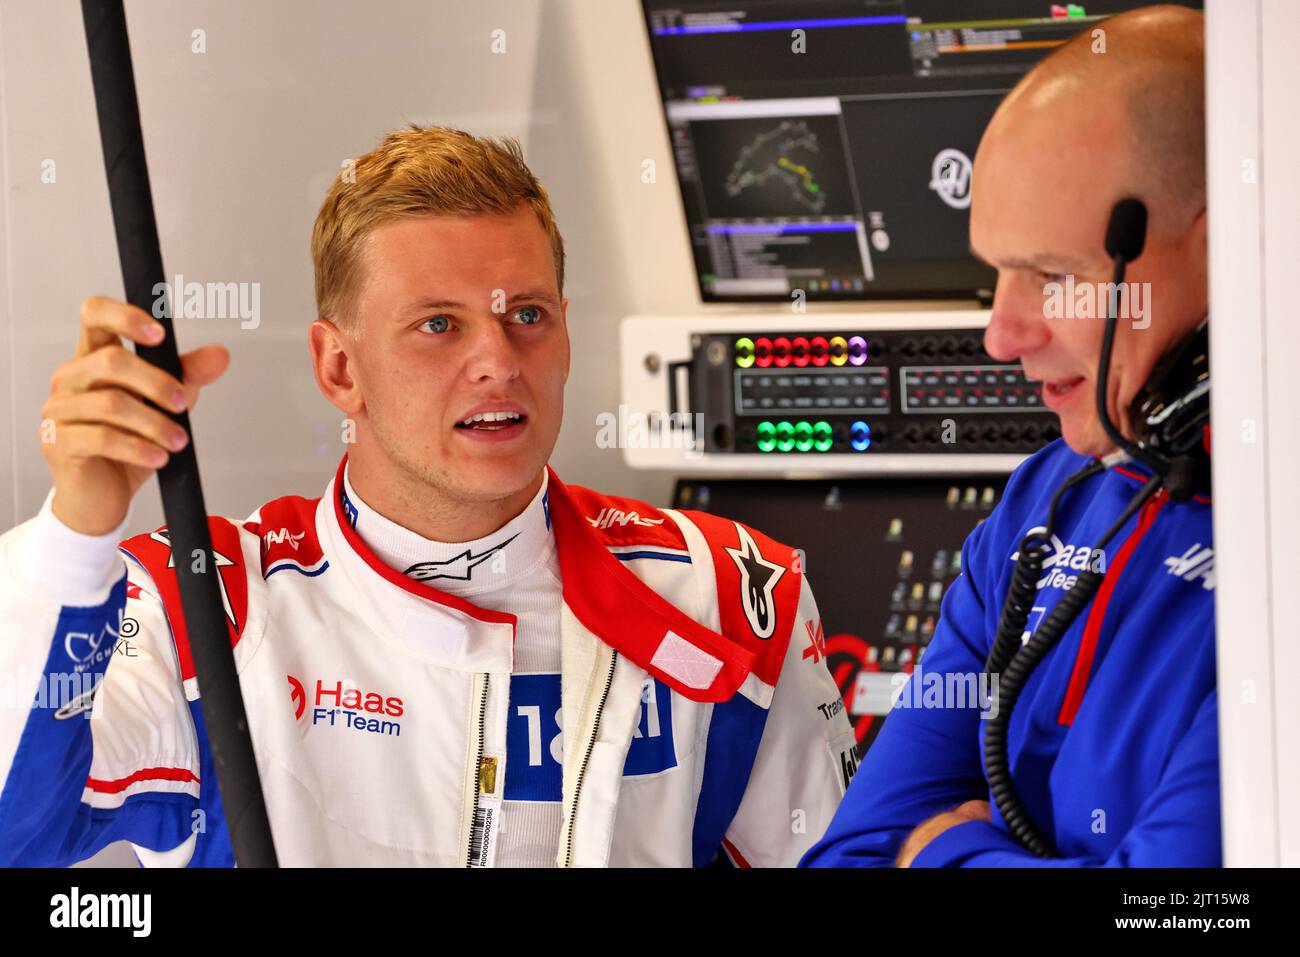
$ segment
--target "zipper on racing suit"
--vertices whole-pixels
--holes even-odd
[[[474,758],[468,769],[472,784],[472,795],[470,799],[469,834],[466,846],[465,867],[485,866],[485,829],[489,822],[481,819],[480,798],[484,788],[484,761],[486,716],[490,686],[490,677],[486,674],[479,674],[473,679],[477,693],[477,706],[471,716],[470,739],[475,746]],[[495,778],[495,758],[492,771]]]
[[[572,866],[574,851],[574,831],[582,784],[599,731],[600,720],[611,689],[618,658],[618,651],[613,651],[591,728],[575,783],[574,795],[565,829],[566,839],[566,852],[564,862],[566,868]]]

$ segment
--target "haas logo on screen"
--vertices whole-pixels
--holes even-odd
[[[740,573],[740,598],[745,615],[754,634],[761,639],[769,639],[775,630],[776,616],[773,601],[773,590],[787,569],[783,566],[766,560],[761,554],[757,545],[745,528],[734,523],[738,534],[739,548],[724,547],[735,563]]]
[[[970,187],[973,164],[969,157],[961,150],[949,148],[941,151],[933,158],[930,187],[945,204],[955,209],[968,209],[971,203]]]

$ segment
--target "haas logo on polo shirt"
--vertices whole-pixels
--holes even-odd
[[[740,598],[745,615],[755,635],[761,639],[769,639],[775,630],[776,618],[772,592],[786,570],[784,566],[769,561],[762,556],[756,543],[743,526],[733,523],[738,533],[739,548],[724,547],[735,563],[740,572]]]
[[[1104,550],[1087,546],[1063,543],[1054,533],[1050,540],[1049,552],[1042,565],[1042,576],[1037,582],[1037,589],[1042,590],[1046,588],[1070,590],[1078,580],[1078,573],[1087,570],[1103,574],[1106,570],[1106,555]],[[1029,530],[1028,535],[1040,536],[1047,531],[1044,527],[1038,526]],[[1019,550],[1011,553],[1010,560],[1014,562],[1019,560]]]
[[[404,715],[404,704],[401,698],[363,691],[350,682],[337,681],[327,682],[316,679],[311,693],[310,724],[392,736],[401,736],[401,724],[396,720]],[[287,675],[295,719],[301,721],[308,710],[308,690],[299,679],[292,675]]]
[[[300,720],[304,714],[306,703],[305,691],[302,684],[296,677],[289,675],[287,677],[291,692],[291,700],[294,707],[296,720]]]

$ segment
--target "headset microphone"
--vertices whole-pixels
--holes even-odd
[[[1106,464],[1114,464],[1125,457],[1142,462],[1158,473],[1169,471],[1169,462],[1162,457],[1142,448],[1125,437],[1110,416],[1108,405],[1108,385],[1114,339],[1118,320],[1119,302],[1123,293],[1127,267],[1130,262],[1140,257],[1145,245],[1148,216],[1146,207],[1139,199],[1127,198],[1118,202],[1112,210],[1105,237],[1105,250],[1114,262],[1113,280],[1109,291],[1107,316],[1099,359],[1095,398],[1099,420],[1108,437],[1123,452],[1107,459]]]
[[[1146,206],[1138,199],[1128,198],[1118,202],[1112,211],[1105,239],[1105,248],[1108,255],[1114,260],[1123,260],[1126,264],[1139,258],[1144,248],[1148,218]]]

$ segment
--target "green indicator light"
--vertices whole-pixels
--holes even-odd
[[[759,451],[763,453],[768,453],[773,451],[776,445],[775,438],[775,426],[769,421],[763,421],[758,424],[756,431],[758,435],[757,446]]]
[[[777,442],[776,443],[778,451],[783,452],[789,452],[793,450],[794,446],[794,427],[789,421],[783,421],[776,424],[776,428]]]
[[[754,351],[755,347],[753,341],[745,336],[736,340],[734,344],[734,350],[736,365],[741,368],[750,368],[754,363]]]
[[[798,451],[803,452],[811,451],[813,444],[813,429],[812,424],[806,421],[801,421],[796,424],[795,429],[796,440],[795,444]]]
[[[833,446],[832,427],[828,422],[822,420],[815,423],[813,427],[814,437],[814,447],[817,452],[829,452]]]

